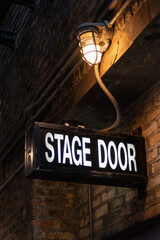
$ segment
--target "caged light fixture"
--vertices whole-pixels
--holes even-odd
[[[117,102],[113,96],[106,87],[102,81],[99,71],[99,64],[101,61],[103,52],[105,52],[109,47],[110,46],[113,35],[113,29],[111,25],[106,21],[102,22],[104,23],[84,23],[79,25],[77,29],[77,37],[79,41],[79,45],[81,48],[82,57],[90,66],[94,65],[95,74],[97,81],[99,84],[101,88],[111,101],[112,102],[114,106],[116,111],[117,117],[115,121],[111,126],[107,128],[102,130],[103,131],[107,131],[111,130],[115,128],[119,125],[121,117],[119,106]]]
[[[104,51],[106,51],[109,47],[113,34],[113,30],[111,27],[109,30],[108,26],[108,22],[106,21],[103,22],[105,23],[88,23],[80,24],[77,29],[77,37],[79,41],[79,45],[81,48],[81,52],[83,56],[83,58],[89,65],[93,65],[97,64],[101,62],[102,55]]]

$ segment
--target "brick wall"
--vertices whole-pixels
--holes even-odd
[[[64,239],[76,240],[78,231],[77,216],[76,209],[77,201],[77,197],[75,189],[75,185],[71,183],[70,184],[58,182],[49,181],[35,180],[33,187],[33,197],[32,201],[33,211],[33,238],[37,240],[42,239],[53,239],[66,240]]]
[[[0,239],[8,240],[12,239],[13,240],[19,240],[23,239],[30,240],[32,239],[32,181],[24,179],[24,171],[22,170],[16,174],[12,181],[7,184],[0,193]],[[12,174],[19,166],[24,160],[23,141],[17,145],[17,149],[11,152],[7,160],[0,165],[1,170],[0,179],[0,187],[10,178]]]
[[[0,186],[3,186],[16,170],[24,161],[24,137],[17,143],[18,132],[26,128],[27,117],[31,117],[33,112],[26,116],[25,108],[31,105],[33,100],[36,100],[36,94],[42,86],[46,86],[52,79],[52,72],[76,37],[75,30],[78,24],[90,19],[97,7],[97,1],[68,1],[36,1],[35,9],[31,10],[22,5],[12,4],[1,27],[11,31],[17,31],[17,38],[14,51],[4,46],[0,46],[0,110],[0,148],[2,152],[1,156],[12,148],[3,160],[0,165]],[[74,184],[70,184],[45,181],[33,181],[24,178],[24,171],[22,168],[3,189],[0,193],[0,239],[6,240],[57,239],[77,239],[78,230],[77,219],[77,192]],[[39,120],[46,119],[45,112],[39,118]]]
[[[124,230],[147,219],[151,218],[160,214],[160,158],[159,154],[160,138],[160,88],[160,84],[159,84],[150,90],[125,111],[122,118],[123,120],[118,131],[128,134],[132,134],[132,131],[142,126],[142,134],[146,140],[147,173],[148,177],[147,195],[145,199],[139,199],[137,189],[101,186],[92,186],[92,203],[93,225],[93,239],[102,239],[109,236]],[[78,212],[80,230],[79,235],[80,239],[87,240],[89,239],[89,223],[85,220],[88,216],[88,204],[87,197],[88,195],[87,186],[83,185],[79,185],[78,192],[81,197],[78,202],[80,209],[79,214]]]
[[[27,117],[24,112],[25,108],[32,103],[32,100],[36,100],[36,94],[42,86],[52,81],[52,71],[64,54],[75,37],[74,33],[78,24],[89,20],[99,5],[96,0],[91,1],[51,1],[37,1],[36,8],[32,11],[28,10],[24,7],[19,6],[15,8],[15,5],[11,7],[4,24],[8,26],[12,31],[15,26],[19,31],[15,49],[13,52],[5,47],[1,47],[1,59],[2,63],[0,66],[1,77],[0,96],[0,137],[1,148],[7,143],[5,150],[13,145],[16,138],[8,144],[7,140],[19,131],[20,127],[25,128]],[[0,197],[0,239],[7,240],[38,240],[42,239],[75,240],[79,239],[90,240],[90,230],[88,185],[74,184],[36,180],[24,179],[24,170],[21,170],[3,190]],[[98,186],[91,186],[92,207],[93,235],[94,239],[101,239],[123,230],[139,222],[159,214],[160,195],[159,184],[159,176],[160,172],[159,163],[159,136],[160,116],[159,112],[160,102],[159,86],[157,85],[128,109],[123,115],[123,121],[118,131],[128,133],[140,126],[142,127],[143,135],[146,139],[148,179],[147,199],[138,199],[137,190],[133,189]],[[6,182],[11,175],[24,160],[24,138],[14,146],[0,166],[0,181],[1,185]],[[46,109],[51,114],[50,118],[53,122],[55,119],[52,115],[54,110],[53,106],[57,104],[59,99]],[[47,120],[47,114],[45,112],[35,120]],[[14,13],[15,18],[10,23],[10,16]],[[66,92],[66,100],[71,92]],[[59,114],[57,121],[62,119]],[[71,88],[77,84],[75,81]],[[66,101],[66,107],[70,104]],[[73,82],[73,78],[69,81]]]
[[[69,184],[57,182],[35,180],[33,185],[31,180],[25,179],[22,170],[12,182],[1,194],[0,202],[1,206],[5,206],[0,213],[0,225],[2,230],[0,237],[3,239],[32,239],[32,223],[33,225],[33,239],[79,239],[84,239],[82,240],[90,239],[89,218],[88,185],[78,184]],[[160,140],[159,136],[160,114],[159,108],[160,104],[160,91],[159,84],[150,90],[123,113],[123,120],[120,127],[117,131],[131,134],[131,132],[140,126],[142,127],[142,133],[146,140],[147,164],[148,180],[147,195],[147,199],[139,199],[138,194],[136,189],[100,186],[92,185],[92,203],[93,225],[93,233],[94,239],[101,239],[123,230],[147,219],[160,214],[160,203],[159,176],[160,172],[159,161],[159,148]],[[23,151],[19,154],[18,149],[23,149],[22,144],[20,144],[16,152],[12,153],[9,159],[1,165],[1,183],[7,179],[16,168],[23,160]],[[12,161],[12,157],[17,155],[17,162]],[[24,227],[22,229],[22,222]]]
[[[0,47],[2,56],[0,68],[1,76],[0,99],[1,99],[0,112],[4,112],[1,115],[1,126],[0,133],[2,146],[5,142],[8,134],[12,134],[14,128],[17,127],[17,122],[22,124],[24,117],[24,113],[25,107],[28,107],[35,98],[36,94],[40,89],[43,84],[51,81],[53,77],[52,72],[67,50],[73,43],[76,38],[75,34],[76,28],[78,24],[89,20],[95,11],[97,6],[96,0],[82,2],[80,1],[68,1],[36,1],[37,3],[34,10],[29,10],[25,7],[12,4],[10,9],[4,21],[3,25],[7,30],[16,31],[18,32],[16,44],[14,51],[3,46]]]

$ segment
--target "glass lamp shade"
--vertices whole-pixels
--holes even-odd
[[[97,64],[101,62],[102,52],[101,47],[99,43],[98,32],[94,29],[88,29],[90,30],[85,30],[79,33],[78,38],[80,42],[79,44],[81,48],[81,52],[83,56],[83,58],[89,65],[93,65]]]

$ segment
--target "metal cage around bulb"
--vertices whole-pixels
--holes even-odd
[[[77,33],[77,37],[79,41],[79,45],[81,48],[81,52],[83,56],[83,59],[90,65],[95,65],[101,62],[102,55],[103,51],[100,45],[99,34],[97,29],[92,27],[89,28],[85,29],[83,29]]]

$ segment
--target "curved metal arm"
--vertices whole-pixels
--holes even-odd
[[[95,75],[98,83],[101,88],[108,97],[114,106],[117,114],[117,117],[114,123],[109,127],[105,129],[99,130],[102,131],[107,131],[111,130],[115,128],[119,125],[121,119],[121,115],[119,106],[116,100],[115,99],[106,87],[102,81],[102,80],[99,73],[99,65],[97,64],[98,65],[94,65]]]

